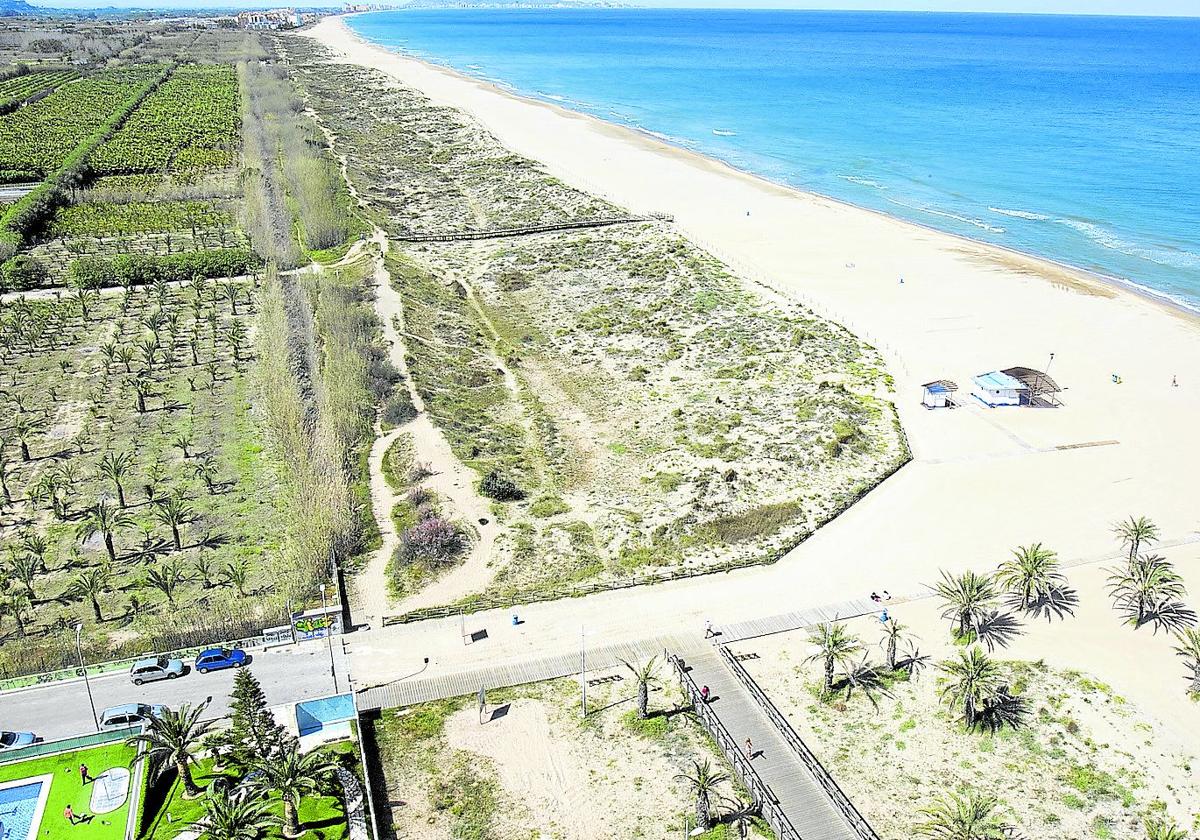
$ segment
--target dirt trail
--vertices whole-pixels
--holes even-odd
[[[375,295],[375,307],[389,351],[389,358],[401,375],[417,413],[414,419],[385,433],[378,418],[375,427],[376,437],[369,454],[368,463],[373,515],[381,535],[381,544],[365,568],[355,578],[356,603],[370,624],[380,624],[384,615],[454,601],[485,586],[491,576],[489,567],[499,527],[492,517],[488,501],[475,491],[475,474],[456,457],[442,431],[432,422],[407,368],[403,300],[392,285],[385,258],[390,246],[385,230],[370,221],[372,232],[369,240],[355,244],[337,266],[357,259],[369,251],[374,264],[372,279]],[[391,445],[403,434],[411,434],[413,461],[427,464],[433,472],[421,485],[437,493],[449,518],[460,521],[472,532],[471,548],[463,563],[423,590],[399,602],[390,595],[386,568],[400,542],[390,514],[402,497],[388,484],[383,472],[383,460]],[[335,152],[336,137],[310,108],[309,114],[321,129],[338,164],[351,197],[364,210],[367,206],[348,174],[346,157]]]

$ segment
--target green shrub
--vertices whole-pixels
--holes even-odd
[[[570,509],[569,505],[560,497],[547,495],[541,497],[534,501],[530,507],[530,513],[534,516],[540,518],[546,518],[568,512]]]
[[[46,284],[48,280],[48,274],[43,264],[39,261],[27,255],[22,254],[13,257],[5,262],[0,270],[0,291],[23,291],[37,288]]]
[[[382,423],[385,428],[393,428],[411,420],[417,415],[416,409],[406,388],[399,386],[385,404],[382,415]]]
[[[120,255],[112,258],[94,256],[82,257],[73,261],[70,267],[71,281],[81,288],[97,288],[105,286],[150,284],[159,281],[187,281],[199,277],[209,279],[250,274],[262,265],[261,258],[248,249],[212,249],[157,256],[133,255]]]
[[[491,470],[482,480],[479,487],[479,492],[486,497],[501,501],[518,501],[525,498],[525,492],[512,480],[496,470]]]

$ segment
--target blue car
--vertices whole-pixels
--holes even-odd
[[[213,648],[204,651],[195,658],[195,669],[202,674],[210,671],[242,667],[247,664],[248,658],[244,651],[239,649]]]

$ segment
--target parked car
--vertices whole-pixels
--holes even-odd
[[[239,649],[219,648],[214,648],[203,651],[195,658],[195,669],[202,674],[210,671],[231,668],[239,668],[247,664],[248,658],[245,652]]]
[[[130,679],[136,686],[147,682],[165,679],[174,679],[185,674],[185,667],[182,660],[163,657],[152,657],[136,661],[130,669]]]
[[[166,706],[140,703],[131,703],[104,709],[100,715],[100,729],[111,729],[126,728],[147,722],[152,717],[158,717],[166,710]]]
[[[29,745],[41,741],[33,733],[27,732],[16,732],[4,730],[0,730],[0,751]]]

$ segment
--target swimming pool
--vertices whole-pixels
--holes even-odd
[[[36,836],[53,776],[47,775],[39,777],[24,779],[6,783],[0,783],[0,840],[31,840]]]

